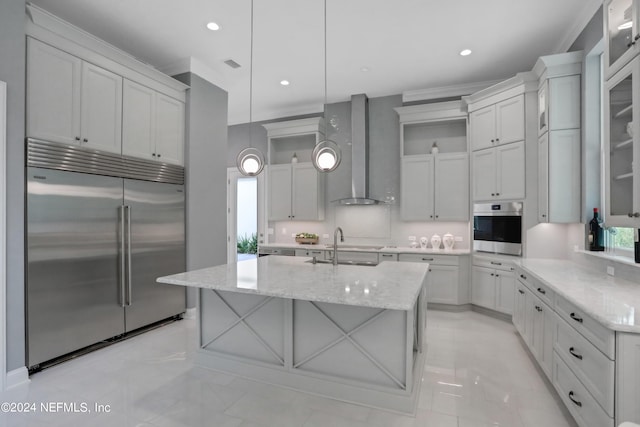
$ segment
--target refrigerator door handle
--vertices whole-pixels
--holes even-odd
[[[131,206],[126,206],[127,230],[127,284],[126,305],[131,307],[132,301],[132,261],[131,238]]]
[[[118,303],[121,307],[125,307],[125,294],[126,272],[127,267],[125,258],[126,254],[125,241],[125,206],[123,205],[118,207],[119,214],[120,242],[120,277],[119,284]]]

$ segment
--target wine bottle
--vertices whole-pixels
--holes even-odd
[[[589,238],[588,236],[589,244],[589,251],[604,251],[603,238],[603,230],[600,224],[598,217],[598,207],[593,209],[594,214],[593,218],[589,224]]]

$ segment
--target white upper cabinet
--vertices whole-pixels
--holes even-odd
[[[168,96],[158,91],[126,79],[115,73],[36,39],[28,37],[27,90],[27,137],[74,145],[170,163],[183,165],[184,152],[185,111],[183,102]],[[93,56],[92,60],[105,61],[103,57]],[[152,86],[158,84],[150,80]]]
[[[471,147],[474,151],[498,145],[524,140],[525,134],[524,117],[524,95],[520,95],[507,99],[469,113]]]
[[[324,174],[319,173],[311,162],[311,154],[315,146],[324,136],[324,121],[321,117],[270,123],[263,125],[267,131],[269,154],[269,166],[267,171],[268,193],[268,221],[318,221],[324,219],[325,182]]]
[[[524,141],[519,142],[473,152],[473,195],[474,201],[506,200],[523,199],[525,195],[525,179],[524,166],[525,156]]]
[[[638,85],[640,77],[640,57],[636,57],[634,60],[621,69],[619,73],[606,82],[604,95],[605,165],[605,221],[608,226],[616,226],[640,228],[640,148],[640,115],[638,107],[640,103],[640,89]]]
[[[82,74],[81,129],[82,144],[97,149],[118,153],[121,153],[122,129],[122,77],[87,62],[83,62]]]
[[[28,38],[27,91],[27,136],[55,142],[78,145],[121,154],[122,80],[120,76],[32,38]]]
[[[466,114],[462,111],[460,102],[456,101],[396,108],[400,119],[401,161],[401,216],[404,221],[469,221],[469,179],[468,175],[469,165],[467,147],[467,125]]]
[[[139,84],[125,79],[123,93],[123,154],[157,161],[182,165],[184,156],[184,123],[185,119],[184,110],[184,103]]]
[[[540,57],[533,70],[539,76],[538,108],[538,222],[565,223],[580,223],[581,153],[581,86],[582,52],[571,52],[562,54]]]
[[[605,76],[607,80],[620,70],[634,58],[640,51],[640,9],[638,0],[606,0],[604,6],[605,55]]]
[[[80,119],[82,63],[80,59],[60,50],[29,37],[27,43],[27,136],[55,142],[70,144],[80,144]]]

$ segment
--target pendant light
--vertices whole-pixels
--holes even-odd
[[[339,166],[341,159],[341,151],[338,145],[333,141],[327,138],[316,145],[312,153],[312,163],[317,170],[324,173],[333,171]],[[325,110],[327,103],[327,0],[324,0],[324,104]]]
[[[251,13],[250,48],[250,82],[249,87],[250,91],[249,114],[249,147],[242,150],[238,155],[236,159],[236,164],[240,173],[245,176],[255,176],[260,174],[264,168],[265,164],[264,156],[260,150],[252,146],[252,120],[253,72],[253,49],[254,39],[253,35],[254,29],[254,1],[251,0]]]

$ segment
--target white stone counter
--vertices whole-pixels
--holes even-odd
[[[245,261],[202,269],[158,278],[157,282],[170,284],[217,290],[301,300],[397,310],[412,310],[420,293],[430,264],[411,263],[383,262],[374,267],[363,266],[320,264],[311,264],[306,257],[290,257],[268,256]]]
[[[468,249],[457,249],[447,250],[443,249],[437,250],[430,248],[425,249],[405,247],[385,246],[384,247],[376,246],[367,247],[366,245],[358,245],[338,244],[338,251],[351,252],[355,251],[360,252],[385,253],[407,253],[430,254],[455,255],[468,255],[471,251]],[[277,243],[260,244],[259,248],[270,249],[294,249],[317,250],[333,250],[333,245],[321,244]]]
[[[518,262],[527,272],[553,289],[556,293],[579,307],[596,320],[608,328],[616,331],[640,333],[640,277],[639,284],[608,275],[585,267],[579,264],[565,260],[522,259]]]

